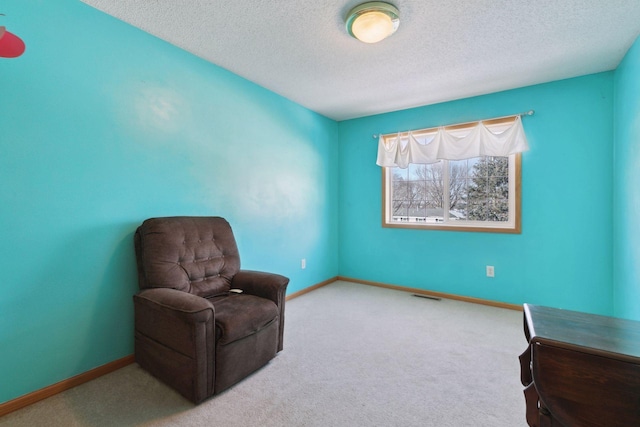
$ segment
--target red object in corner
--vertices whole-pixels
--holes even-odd
[[[0,57],[9,58],[14,58],[19,56],[23,54],[26,48],[25,43],[17,36],[13,34],[6,30],[0,38]]]

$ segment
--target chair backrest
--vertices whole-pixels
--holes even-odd
[[[139,289],[164,287],[176,289],[203,297],[211,297],[228,294],[233,276],[240,270],[240,260],[235,239],[229,223],[221,217],[168,217],[147,219],[136,231],[134,238],[138,271]]]

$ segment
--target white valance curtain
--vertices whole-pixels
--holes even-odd
[[[443,127],[438,128],[432,140],[425,144],[419,142],[411,132],[403,136],[399,135],[394,138],[387,138],[388,142],[380,135],[378,144],[377,165],[384,167],[392,167],[407,168],[409,164],[428,164],[437,162],[442,159],[449,160],[461,160],[484,156],[507,156],[528,150],[528,143],[522,126],[521,117],[518,115],[510,126],[505,130],[499,133],[494,133],[480,121],[464,136],[456,136],[452,133],[459,133],[459,130],[454,132],[447,130]]]

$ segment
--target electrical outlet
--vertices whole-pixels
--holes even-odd
[[[491,278],[495,277],[495,273],[494,266],[486,266],[486,276]]]
[[[306,269],[306,259],[302,258],[304,259],[301,259],[301,269]]]

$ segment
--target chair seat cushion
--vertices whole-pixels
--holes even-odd
[[[278,319],[278,309],[275,303],[270,300],[247,294],[231,294],[231,295],[219,298],[210,299],[215,309],[215,319],[218,344],[225,345],[244,338],[258,332]]]

